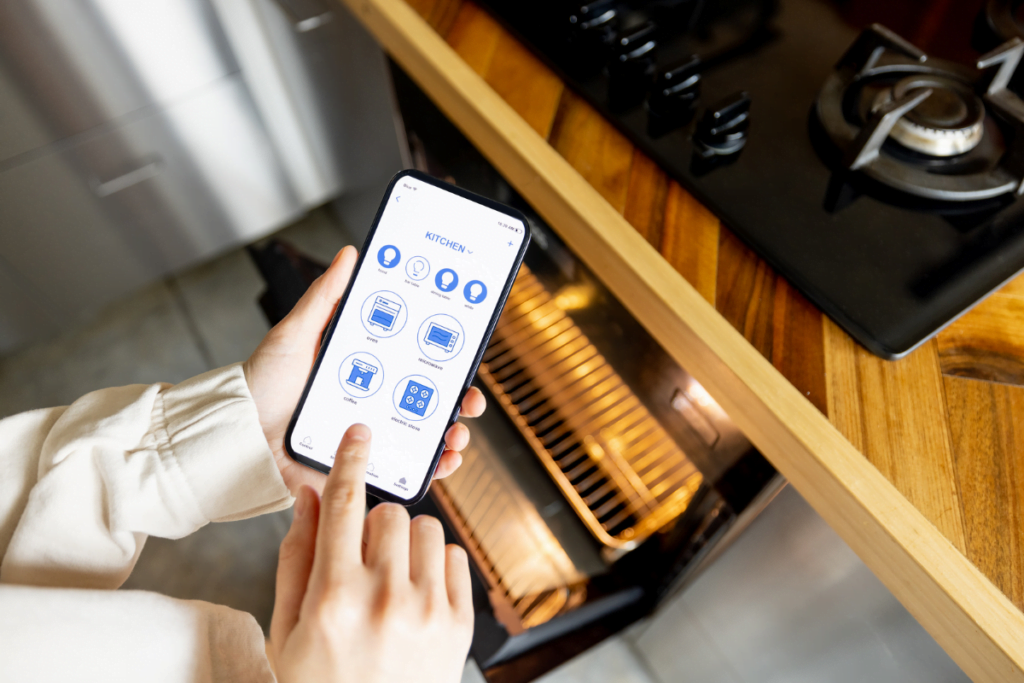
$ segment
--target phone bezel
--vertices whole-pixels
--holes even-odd
[[[409,499],[401,498],[370,483],[366,484],[367,493],[385,501],[411,506],[420,501],[427,493],[439,460],[445,448],[444,436],[458,418],[462,401],[476,374],[484,353],[508,298],[512,285],[519,271],[532,237],[530,226],[525,216],[515,209],[437,179],[415,169],[406,169],[395,175],[389,182],[366,239],[363,244],[351,278],[321,341],[319,351],[285,435],[285,448],[290,457],[297,462],[324,473],[330,473],[330,467],[293,450],[291,444],[292,434],[337,325],[340,315],[346,304],[352,287],[364,263],[368,247],[373,240],[381,218],[396,185],[402,178],[411,177],[514,218],[524,226],[524,237],[479,346],[473,358],[472,364],[432,459],[425,478],[417,492]]]

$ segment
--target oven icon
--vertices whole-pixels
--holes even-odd
[[[367,392],[374,375],[378,372],[379,368],[363,361],[358,359],[354,359],[351,371],[346,383],[354,387]]]
[[[438,324],[432,321],[428,326],[424,339],[425,343],[438,347],[447,352],[451,352],[454,348],[459,336],[458,332]]]
[[[400,303],[393,301],[382,296],[377,296],[372,306],[367,320],[371,326],[375,325],[381,327],[384,332],[391,331],[395,324],[402,306]]]

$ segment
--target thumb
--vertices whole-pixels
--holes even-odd
[[[275,601],[270,631],[272,645],[277,650],[281,649],[298,621],[303,600],[305,596],[314,559],[319,513],[319,498],[315,490],[308,486],[302,486],[298,491],[294,508],[292,524],[280,547],[276,582]]]
[[[347,246],[337,254],[326,272],[316,279],[310,286],[287,317],[297,321],[304,328],[308,326],[319,333],[329,321],[352,276],[359,252],[353,246]]]

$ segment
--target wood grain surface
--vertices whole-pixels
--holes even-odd
[[[938,347],[942,369],[945,374],[1024,386],[1024,276],[1019,276],[952,324],[938,336]]]
[[[349,0],[349,5],[404,68],[675,357],[697,377],[759,447],[974,680],[1024,680],[1024,568],[1022,558],[1024,461],[1024,388],[991,382],[1021,383],[1021,316],[1024,282],[1017,280],[906,358],[893,362],[873,357],[811,305],[596,112],[474,4],[457,0],[410,0],[409,4],[437,31],[431,32],[397,0]],[[437,36],[445,37],[455,54],[446,54]]]
[[[1024,600],[1024,538],[1016,532],[1024,523],[1024,393],[1024,388],[955,377],[944,377],[944,388],[951,416],[950,423],[957,479],[962,491],[965,536],[970,559],[1008,596],[1018,605]]]

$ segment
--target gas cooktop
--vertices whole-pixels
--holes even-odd
[[[563,78],[708,207],[799,290],[872,352],[889,359],[903,356],[1024,268],[1024,202],[1018,200],[1024,178],[1024,107],[1014,75],[1024,50],[1017,18],[1019,2],[916,3],[804,0],[596,0],[592,2],[485,0],[483,4],[555,68]]]

